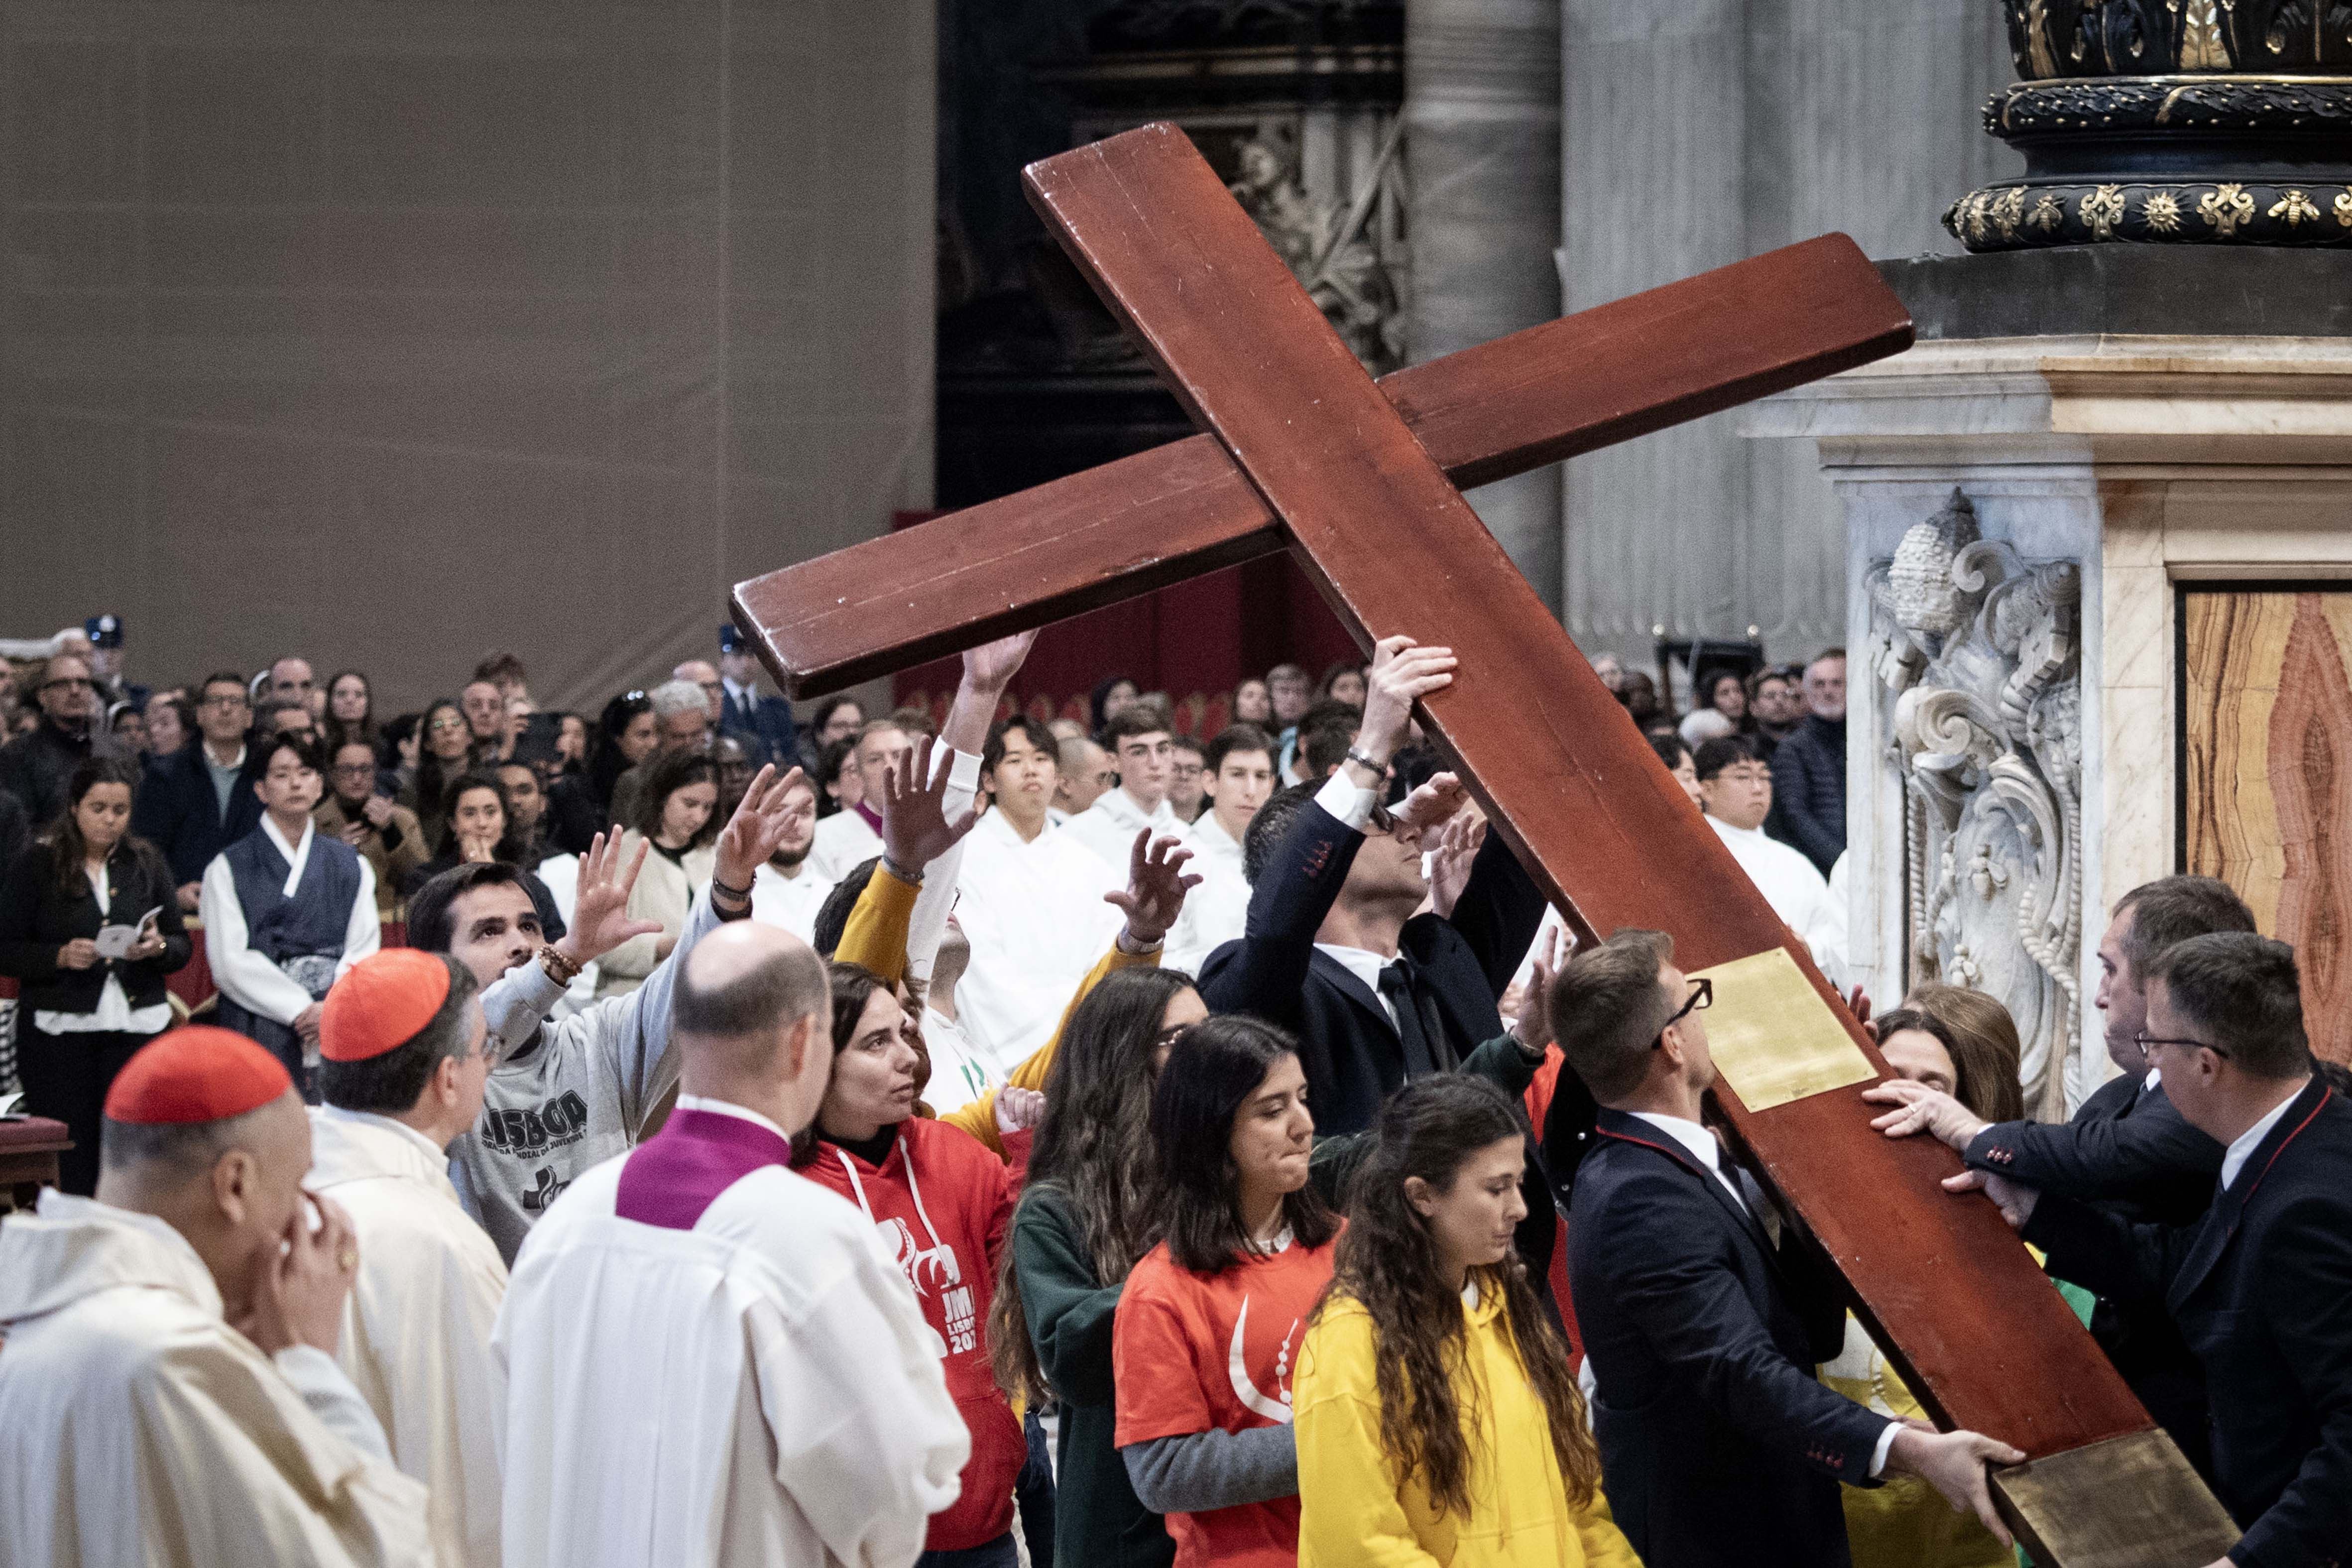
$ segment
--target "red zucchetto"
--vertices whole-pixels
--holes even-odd
[[[321,1057],[340,1063],[372,1059],[407,1043],[426,1026],[446,1000],[452,984],[446,963],[440,956],[409,947],[382,950],[353,965],[335,982],[324,1002],[320,1016],[320,1047]]]
[[[102,1108],[106,1119],[121,1123],[145,1125],[205,1123],[245,1114],[277,1100],[292,1086],[287,1068],[267,1050],[247,1037],[216,1026],[193,1026],[172,1029],[135,1053],[112,1083]]]

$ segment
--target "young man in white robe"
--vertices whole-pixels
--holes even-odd
[[[1707,821],[1784,923],[1808,943],[1816,963],[1833,984],[1843,984],[1846,966],[1840,922],[1823,876],[1801,852],[1765,834],[1761,826],[1772,805],[1772,777],[1769,766],[1748,738],[1734,735],[1706,742],[1693,753],[1700,798]]]
[[[742,1563],[849,1563],[903,1568],[920,1552],[929,1516],[955,1500],[970,1442],[910,1289],[856,1207],[790,1170],[791,1136],[809,1126],[823,1098],[833,1059],[829,978],[811,950],[788,933],[749,921],[712,934],[682,964],[673,1026],[682,1080],[676,1110],[656,1137],[576,1181],[526,1241],[492,1342],[505,1370],[506,1568],[707,1568]]]
[[[1063,827],[1108,865],[1123,864],[1139,832],[1149,829],[1155,837],[1179,835],[1189,826],[1177,816],[1168,798],[1173,770],[1173,742],[1163,711],[1155,705],[1137,703],[1121,710],[1108,721],[1101,741],[1110,748],[1120,783],[1102,794],[1086,810],[1073,816]]]
[[[1084,846],[1067,826],[1055,827],[1046,816],[1058,778],[1059,744],[1045,725],[1017,716],[992,731],[986,742],[979,781],[992,801],[961,845],[956,914],[971,945],[971,965],[955,990],[960,1016],[973,1021],[972,1037],[993,1054],[996,1073],[1004,1077],[1046,1042],[1073,994],[1120,931],[1124,918],[1104,897],[1122,889],[1134,837],[1130,832],[1115,866]]]
[[[45,1191],[37,1216],[13,1215],[0,1232],[0,1563],[16,1568],[131,1565],[303,1564],[314,1568],[435,1563],[424,1488],[393,1466],[380,1425],[334,1360],[346,1299],[362,1260],[350,1222],[332,1199],[306,1197],[301,1184],[310,1166],[310,1125],[284,1065],[248,1038],[194,1026],[169,1032],[134,1056],[110,1089],[103,1111],[100,1176],[94,1200]]]
[[[324,1105],[312,1111],[312,1190],[341,1204],[358,1237],[362,1264],[346,1309],[339,1360],[384,1428],[395,1464],[429,1489],[429,1527],[445,1564],[492,1568],[499,1562],[500,1485],[495,1437],[499,1384],[488,1341],[507,1284],[507,1268],[489,1236],[463,1209],[448,1174],[446,1148],[480,1117],[492,1056],[473,973],[446,956],[404,948],[378,952],[346,973],[330,992],[322,1010],[318,1081]]]
[[[880,815],[867,802],[878,800],[887,771],[903,767],[914,743],[911,737],[897,723],[887,719],[871,721],[860,729],[855,751],[855,765],[862,782],[864,799],[815,823],[808,868],[836,884],[859,864],[880,854]]]
[[[1234,724],[1214,738],[1203,752],[1203,786],[1209,807],[1181,834],[1181,842],[1193,855],[1188,869],[1201,875],[1203,882],[1188,895],[1177,924],[1169,932],[1162,966],[1195,973],[1210,953],[1224,942],[1243,936],[1252,889],[1244,869],[1243,839],[1249,823],[1273,792],[1275,777],[1274,742],[1255,725]]]

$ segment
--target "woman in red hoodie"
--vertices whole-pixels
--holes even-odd
[[[891,988],[859,965],[833,963],[834,1069],[815,1125],[797,1142],[793,1163],[804,1175],[842,1194],[866,1213],[904,1270],[936,1342],[946,1381],[970,1431],[972,1447],[957,1503],[932,1517],[919,1568],[1012,1568],[1018,1559],[1012,1527],[1014,1481],[1028,1456],[1023,1429],[992,1375],[985,1336],[995,1282],[1030,1138],[1025,1130],[1005,1134],[1010,1165],[961,1129],[916,1114],[918,1058],[901,1007]]]

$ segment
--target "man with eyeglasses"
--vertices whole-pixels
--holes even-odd
[[[410,876],[432,858],[421,825],[414,811],[397,804],[381,784],[373,750],[365,742],[352,740],[335,748],[330,760],[327,795],[312,812],[318,831],[351,846],[373,868],[381,919],[390,921]]]
[[[1774,801],[1775,775],[1752,740],[1731,734],[1698,745],[1693,759],[1701,804],[1707,822],[1784,924],[1805,940],[1816,963],[1836,984],[1843,982],[1846,957],[1839,921],[1823,873],[1801,851],[1767,835],[1763,826]]]
[[[200,743],[187,746],[152,763],[135,798],[132,831],[159,848],[170,865],[181,909],[190,913],[197,910],[204,871],[215,856],[257,827],[262,814],[247,743],[253,714],[243,678],[233,672],[215,672],[198,687],[196,710]]]
[[[1866,1091],[1864,1099],[1892,1108],[1874,1121],[1888,1136],[1931,1135],[1962,1155],[1970,1169],[2095,1205],[2126,1223],[2192,1224],[2208,1210],[2223,1158],[2223,1146],[2189,1122],[2164,1089],[2162,1066],[2144,1055],[2137,1040],[2147,1030],[2149,1005],[2146,977],[2164,954],[2183,942],[2212,933],[2254,931],[2252,913],[2232,889],[2214,878],[2175,876],[2139,885],[2118,900],[2096,951],[2102,970],[2095,1003],[2105,1016],[2104,1047],[2117,1074],[2087,1098],[2069,1122],[2055,1125],[2031,1121],[1988,1124],[1950,1096],[1897,1079]],[[2158,1300],[2102,1298],[2089,1326],[2113,1363],[2194,1465],[2210,1474],[2206,1390],[2197,1361]]]
[[[1972,1509],[2000,1540],[2009,1539],[1990,1502],[1985,1463],[2021,1461],[2023,1453],[1974,1432],[1933,1433],[1888,1419],[1820,1384],[1816,1367],[1843,1346],[1843,1288],[1824,1257],[1785,1220],[1703,1122],[1704,1096],[1716,1077],[1705,1020],[1714,987],[1675,966],[1671,936],[1628,929],[1570,957],[1549,991],[1551,1035],[1598,1106],[1592,1146],[1577,1169],[1570,1207],[1568,1273],[1593,1388],[1590,1403],[1612,1514],[1649,1568],[1709,1568],[1732,1562],[1761,1568],[1845,1568],[1850,1560],[1840,1482],[1871,1488],[1890,1472],[1921,1475],[1957,1509]]]
[[[2162,1303],[2207,1372],[2211,1405],[2211,1479],[2245,1536],[2210,1568],[2321,1568],[2352,1552],[2352,1107],[2315,1068],[2304,1024],[2299,976],[2293,949],[2248,931],[2192,936],[2156,956],[2146,967],[2146,1020],[2133,1039],[2181,1118],[2223,1150],[2217,1193],[2208,1212],[2190,1225],[2134,1224],[2111,1212],[1975,1169],[1946,1182],[1955,1192],[1983,1188],[2029,1243],[2047,1249],[2051,1271],[2116,1299]]]
[[[59,655],[47,659],[34,691],[39,712],[39,723],[29,732],[0,747],[0,788],[22,805],[35,832],[45,828],[65,813],[70,779],[82,763],[94,755],[116,756],[119,748],[98,722],[99,695],[88,659],[77,655]]]
[[[336,1358],[383,1427],[394,1465],[429,1489],[426,1520],[443,1563],[498,1563],[502,1498],[496,1428],[503,1384],[489,1342],[509,1276],[492,1238],[462,1207],[449,1174],[446,1149],[479,1120],[500,1042],[488,1032],[476,975],[451,957],[403,947],[376,952],[342,973],[327,994],[320,1021],[319,1107],[310,1110],[312,1163],[307,1186],[343,1207],[357,1244],[358,1267]]]

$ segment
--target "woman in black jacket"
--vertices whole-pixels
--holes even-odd
[[[0,883],[0,972],[23,983],[18,1005],[18,1068],[28,1111],[65,1121],[76,1146],[61,1157],[61,1187],[86,1196],[95,1193],[102,1105],[112,1080],[133,1053],[172,1024],[164,978],[186,964],[192,953],[168,868],[155,848],[128,832],[137,776],[129,763],[96,757],[80,764],[68,784],[68,809],[52,828],[18,857]]]

